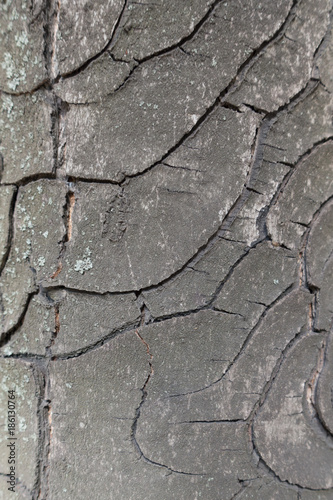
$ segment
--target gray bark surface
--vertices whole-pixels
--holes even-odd
[[[0,374],[0,499],[63,500],[246,500],[333,500],[333,73],[332,0],[158,0],[139,2],[132,0],[3,0],[0,6]],[[17,475],[14,493],[8,490],[8,392],[12,389],[16,394]]]

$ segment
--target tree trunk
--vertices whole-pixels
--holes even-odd
[[[333,500],[333,348],[331,331],[333,308],[333,52],[330,0],[227,0],[160,0],[137,2],[130,0],[3,0],[0,7],[1,173],[0,235],[1,375],[0,499],[85,500],[227,500],[232,499]]]

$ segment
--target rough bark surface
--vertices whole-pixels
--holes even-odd
[[[7,490],[7,436],[0,434],[0,500],[17,499],[46,500],[174,500],[333,500],[333,70],[332,5],[330,0],[158,0],[143,2],[131,0],[2,0],[0,7],[0,146],[1,158],[0,209],[0,429],[7,429],[7,390],[17,391],[18,474],[15,494]]]

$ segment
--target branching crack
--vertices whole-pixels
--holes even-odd
[[[51,356],[52,361],[61,360],[65,360],[79,357],[97,349],[109,342],[118,336],[132,331],[140,326],[138,321],[124,325],[120,328],[111,330],[108,334],[99,339],[95,342],[79,349],[61,354],[53,355]],[[14,357],[12,354],[10,357]]]
[[[204,391],[222,381],[227,374],[233,366],[243,354],[252,338],[255,333],[260,326],[268,312],[275,306],[284,298],[291,293],[294,289],[294,285],[292,285],[285,290],[268,306],[267,305],[265,309],[260,316],[255,326],[251,329],[249,329],[249,332],[238,352],[234,358],[230,362],[228,366],[220,377],[211,383],[199,389],[179,394],[173,394],[168,396],[168,398],[182,397],[185,396]]]
[[[12,337],[16,332],[23,324],[25,316],[32,298],[38,294],[38,289],[36,289],[36,290],[29,294],[25,306],[22,311],[15,325],[14,325],[9,329],[7,331],[2,337],[0,341],[0,349],[6,345],[11,339]],[[1,301],[0,299],[0,303],[1,305]]]
[[[319,290],[319,288],[308,282],[307,260],[306,259],[307,247],[311,231],[314,225],[320,216],[323,211],[333,202],[333,195],[323,202],[313,215],[311,220],[306,226],[306,231],[305,231],[300,245],[299,256],[299,284],[310,291],[310,293],[315,295],[315,300],[312,313],[312,320],[311,324],[315,331],[316,315],[316,309],[317,297]]]
[[[101,57],[104,53],[110,49],[115,38],[116,38],[117,32],[120,26],[121,21],[123,17],[129,0],[125,0],[120,14],[115,24],[110,38],[101,50],[82,64],[77,68],[69,72],[57,76],[54,83],[56,83],[61,79],[59,78],[65,79],[73,77],[77,75],[83,71],[94,61]]]

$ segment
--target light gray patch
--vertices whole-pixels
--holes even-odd
[[[40,389],[39,383],[35,377],[33,371],[31,364],[22,362],[18,360],[1,359],[0,362],[1,383],[0,388],[0,425],[3,430],[0,437],[0,470],[4,473],[8,474],[9,470],[8,460],[10,452],[9,443],[14,442],[9,439],[11,437],[8,432],[8,401],[15,401],[15,425],[15,439],[16,476],[19,482],[31,491],[34,487],[36,478],[39,453],[39,426],[37,414],[39,401],[38,400]],[[15,489],[20,493],[22,489],[20,484]],[[14,391],[12,394],[7,391]],[[7,491],[8,485],[4,491]],[[11,399],[13,395],[15,399]]]
[[[15,2],[11,1],[1,2],[0,9],[0,44],[1,48],[0,61],[0,88],[8,92],[26,92],[30,91],[47,79],[47,74],[43,51],[44,47],[43,30],[43,24],[45,21],[43,7],[39,2],[34,2],[35,5],[31,8],[28,7],[25,1]]]
[[[52,97],[41,91],[30,95],[16,96],[0,95],[0,126],[2,130],[0,152],[3,157],[3,167],[2,182],[15,183],[27,177],[38,174],[51,174],[54,169],[52,130]]]

